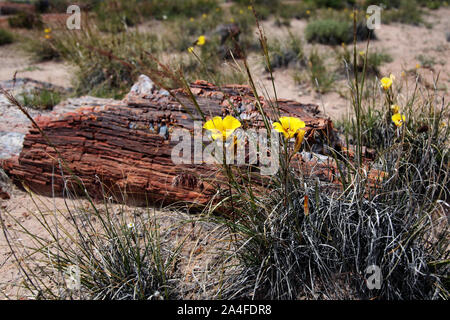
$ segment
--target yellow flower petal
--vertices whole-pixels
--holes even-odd
[[[286,130],[285,131],[281,123],[277,122],[275,122],[271,125],[273,125],[274,129],[275,130],[280,133],[283,133],[286,138],[288,138],[288,134]]]
[[[397,105],[393,104],[392,106],[391,104],[391,110],[393,114],[398,114],[400,110],[400,107]]]
[[[206,40],[205,36],[201,35],[197,40],[196,44],[200,46],[204,45],[206,41]]]
[[[285,137],[289,139],[293,137],[297,132],[300,129],[305,127],[305,123],[301,120],[299,118],[291,117],[281,117],[280,116],[279,121],[283,130],[282,132],[284,133]]]
[[[223,131],[223,122],[221,117],[217,116],[210,120],[208,121],[204,124],[203,128],[209,130],[214,131],[216,130]]]
[[[392,116],[392,120],[397,127],[401,127],[406,119],[405,116],[399,113],[397,113]]]
[[[298,152],[300,149],[305,136],[306,132],[305,130],[299,130],[297,133],[295,144],[294,151],[294,153]]]
[[[241,126],[241,123],[235,118],[231,116],[226,116],[223,120],[220,116],[216,116],[211,120],[207,121],[204,125],[203,128],[211,131],[211,135],[214,140],[221,138],[225,140],[239,127]]]
[[[228,115],[223,120],[223,126],[225,130],[233,130],[233,131],[241,126],[241,122],[232,116]]]
[[[386,77],[384,77],[379,81],[381,82],[381,86],[384,90],[388,90],[391,86],[393,81],[393,79],[389,77],[390,78]]]

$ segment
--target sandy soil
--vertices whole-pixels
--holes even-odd
[[[11,80],[14,76],[23,78],[27,77],[36,80],[47,82],[64,87],[70,87],[71,81],[72,68],[65,63],[52,61],[36,63],[20,48],[20,44],[15,43],[10,45],[0,46],[0,81],[5,80]]]
[[[384,25],[376,33],[379,40],[372,42],[372,49],[384,50],[394,58],[393,62],[382,65],[381,70],[383,75],[393,74],[400,78],[402,71],[415,70],[419,53],[436,60],[432,69],[419,68],[419,72],[429,81],[440,72],[440,82],[443,89],[450,85],[450,55],[449,44],[446,40],[445,33],[450,30],[450,9],[443,8],[439,10],[431,12],[427,19],[433,26],[431,30],[423,26],[410,26],[398,24]],[[10,80],[17,71],[17,76],[30,78],[48,82],[65,87],[69,87],[71,83],[71,67],[61,62],[33,63],[28,55],[21,50],[18,43],[0,47],[0,80]],[[316,103],[320,105],[322,111],[333,119],[338,119],[351,112],[349,102],[342,93],[332,92],[322,95],[318,95],[308,86],[301,86],[295,83],[290,70],[275,70],[274,76],[278,97],[297,100],[306,103]],[[7,201],[0,200],[0,207],[3,214],[7,212],[11,213],[12,217],[3,217],[8,228],[14,228],[18,226],[12,218],[16,218],[34,233],[41,235],[45,234],[44,228],[35,222],[31,212],[36,212],[36,208],[28,195],[14,188],[11,199]],[[0,299],[22,297],[24,292],[16,287],[22,280],[11,252],[6,242],[4,235],[0,233],[0,294]],[[265,87],[271,93],[271,84],[263,70],[258,56],[251,56],[250,62],[260,85]],[[285,37],[288,30],[275,27],[272,21],[266,21],[263,25],[269,37]],[[58,208],[62,211],[66,210],[63,199],[42,198],[49,208]],[[301,36],[306,25],[305,20],[291,20],[291,32]],[[330,51],[329,47],[319,45],[320,51],[325,52]],[[440,90],[441,94],[445,95],[448,102],[448,90]],[[337,85],[345,89],[345,80]],[[25,245],[32,244],[28,241]],[[306,49],[311,47],[307,44]]]

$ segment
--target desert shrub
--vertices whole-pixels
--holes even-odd
[[[98,0],[79,0],[75,2],[70,0],[38,0],[33,2],[37,12],[42,13],[52,12],[57,13],[66,13],[68,7],[73,4],[79,5],[83,10],[90,9],[98,5],[102,1]]]
[[[357,1],[353,0],[317,0],[313,2],[318,6],[316,7],[327,8],[342,9],[348,7],[353,7]]]
[[[203,14],[208,14],[218,7],[216,0],[170,0],[166,1],[152,0],[130,0],[132,1],[117,0],[107,2],[103,1],[94,6],[93,10],[96,14],[99,26],[102,30],[115,32],[123,30],[127,26],[132,26],[147,19],[155,18],[160,20],[164,19],[197,17]]]
[[[48,61],[60,58],[60,54],[58,50],[55,46],[51,34],[47,35],[51,38],[47,39],[45,38],[45,34],[37,34],[32,37],[25,37],[23,43],[23,48],[30,53],[31,56],[34,61],[39,62]]]
[[[325,58],[322,54],[321,55],[315,47],[310,52],[307,59],[306,74],[307,79],[315,90],[321,93],[325,93],[330,91],[333,86],[336,79],[336,75],[335,74],[326,63]],[[298,82],[303,82],[305,77],[304,75],[301,75],[296,78]]]
[[[292,67],[298,67],[306,65],[305,59],[305,55],[303,47],[301,40],[290,33],[287,40],[276,40],[269,45],[269,49],[270,63],[272,70],[278,68],[291,66]]]
[[[436,9],[440,7],[442,5],[443,1],[437,0],[417,0],[415,1],[417,5],[429,7],[427,8],[432,9]],[[395,8],[399,8],[403,5],[405,1],[399,0],[382,0],[378,2],[383,5],[384,5],[385,8],[390,9]],[[370,1],[366,1],[365,5],[367,6],[372,4],[374,3]]]
[[[415,0],[410,1],[406,0],[401,0],[398,7],[390,10],[386,10],[383,14],[383,22],[386,23],[397,22],[407,24],[418,25],[423,23],[422,12],[421,8]]]
[[[376,51],[374,52],[370,52],[368,57],[367,60],[368,65],[373,66],[371,67],[377,68],[381,66],[382,64],[392,62],[393,60],[392,56],[390,54],[380,51],[381,52]]]
[[[139,75],[157,64],[149,55],[157,55],[159,51],[158,37],[149,33],[141,33],[137,31],[129,32],[121,32],[113,34],[102,34],[93,24],[77,33],[67,31],[54,34],[52,44],[57,51],[64,60],[76,66],[78,70],[76,74],[75,93],[79,95],[86,94],[97,95],[103,97],[111,97],[120,98],[128,91]]]
[[[392,58],[390,54],[382,51],[369,52],[368,56],[366,57],[366,51],[359,51],[357,54],[357,71],[361,74],[364,70],[367,76],[379,76],[380,72],[379,67],[385,63],[392,62]],[[342,77],[346,77],[348,74],[353,76],[353,54],[344,43],[341,47],[336,49],[336,59],[339,65],[338,69]]]
[[[12,33],[4,29],[0,29],[0,46],[3,45],[12,43],[14,41],[14,37],[13,37]]]
[[[308,42],[315,42],[325,44],[334,45],[344,43],[348,43],[352,41],[351,33],[349,33],[351,26],[348,22],[339,21],[337,20],[325,19],[323,20],[317,20],[310,22],[307,26],[305,30],[305,37]]]
[[[43,25],[41,18],[39,15],[31,12],[25,11],[27,12],[21,12],[15,15],[8,18],[9,27],[14,28],[37,29],[41,29]]]
[[[353,23],[350,19],[346,19],[339,16],[335,18],[334,17],[311,21],[307,26],[305,30],[305,37],[308,42],[335,45],[344,43],[346,44],[352,42],[354,37],[353,27]],[[356,30],[356,41],[363,41],[369,39],[376,39],[374,32],[368,29],[364,21],[360,19],[357,19]]]
[[[296,19],[300,19],[307,18],[311,16],[312,12],[315,8],[314,2],[311,3],[301,2],[300,3],[286,4],[281,5],[278,9],[276,14],[281,18],[287,20],[295,18]]]

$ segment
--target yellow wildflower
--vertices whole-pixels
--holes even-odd
[[[299,129],[301,130],[298,130],[295,143],[294,149],[294,153],[298,152],[300,149],[302,143],[304,139],[306,132],[307,131]]]
[[[240,14],[244,14],[244,12],[241,8],[239,11]]]
[[[233,23],[235,22],[234,18],[230,18],[230,22]]]
[[[279,122],[275,122],[272,124],[274,128],[277,132],[283,133],[284,137],[288,139],[292,138],[298,133],[300,129],[305,127],[305,123],[301,120],[299,118],[291,117],[279,117]]]
[[[194,51],[194,47],[190,47],[186,50],[190,53],[193,53]]]
[[[203,19],[206,19],[207,18],[207,14],[205,13],[203,13],[202,16]]]
[[[310,10],[306,10],[306,14],[309,15],[311,14]]]
[[[241,126],[241,122],[232,116],[228,115],[223,120],[221,117],[217,116],[212,119],[206,122],[203,127],[205,129],[211,131],[213,140],[221,139],[225,140],[238,128]]]
[[[43,37],[46,37],[44,38],[48,40],[52,38],[51,35],[47,34]]]
[[[399,113],[397,113],[392,116],[392,120],[397,127],[401,127],[402,126],[404,121],[406,120],[405,116]]]
[[[206,40],[205,36],[201,35],[201,37],[200,35],[196,42],[197,45],[202,46],[205,44]]]
[[[253,8],[250,4],[248,7],[248,10],[253,10]]]
[[[394,80],[395,80],[395,76],[392,75],[392,73],[388,79],[388,77],[384,77],[379,81],[381,82],[381,86],[384,90],[388,90],[391,86]]]
[[[416,64],[415,68],[416,66],[416,69],[418,69],[422,66],[420,64]]]
[[[192,16],[190,19],[190,22],[194,22],[195,20]]]
[[[393,104],[392,106],[391,104],[391,112],[394,114],[398,114],[400,110],[400,107],[397,105]]]
[[[359,51],[359,55],[363,57],[365,56],[365,51]]]
[[[50,28],[45,28],[44,31],[44,33],[48,33],[46,34],[51,33],[52,29]]]

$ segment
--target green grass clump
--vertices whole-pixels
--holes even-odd
[[[273,71],[273,69],[291,66],[298,67],[306,65],[305,55],[302,42],[300,38],[295,37],[291,32],[288,39],[283,41],[277,40],[270,44],[269,48],[270,64]]]
[[[60,54],[57,48],[55,47],[53,39],[45,39],[43,34],[36,34],[32,37],[26,37],[23,42],[23,46],[24,50],[28,51],[35,62],[41,62],[48,61],[60,58]]]
[[[340,21],[331,19],[324,19],[322,20],[317,20],[310,22],[307,26],[305,30],[305,37],[308,42],[335,45],[343,43],[348,43],[352,41],[352,37],[349,31],[351,27],[349,22]]]
[[[41,90],[35,90],[30,93],[24,93],[21,95],[21,99],[24,105],[31,108],[41,110],[50,110],[62,100],[62,94],[57,91],[43,89]]]
[[[317,91],[321,93],[329,92],[333,88],[336,78],[335,74],[326,63],[324,56],[318,52],[318,50],[314,48],[310,53],[308,57],[307,67],[306,72],[308,79],[312,87]],[[301,75],[299,79],[301,82]]]
[[[7,30],[3,29],[0,29],[0,46],[3,45],[10,44],[14,41],[14,37],[13,37],[12,33]]]
[[[30,12],[19,12],[19,13],[15,15],[8,18],[9,27],[14,28],[36,29],[40,29],[43,27],[43,23],[41,18],[40,15]]]

